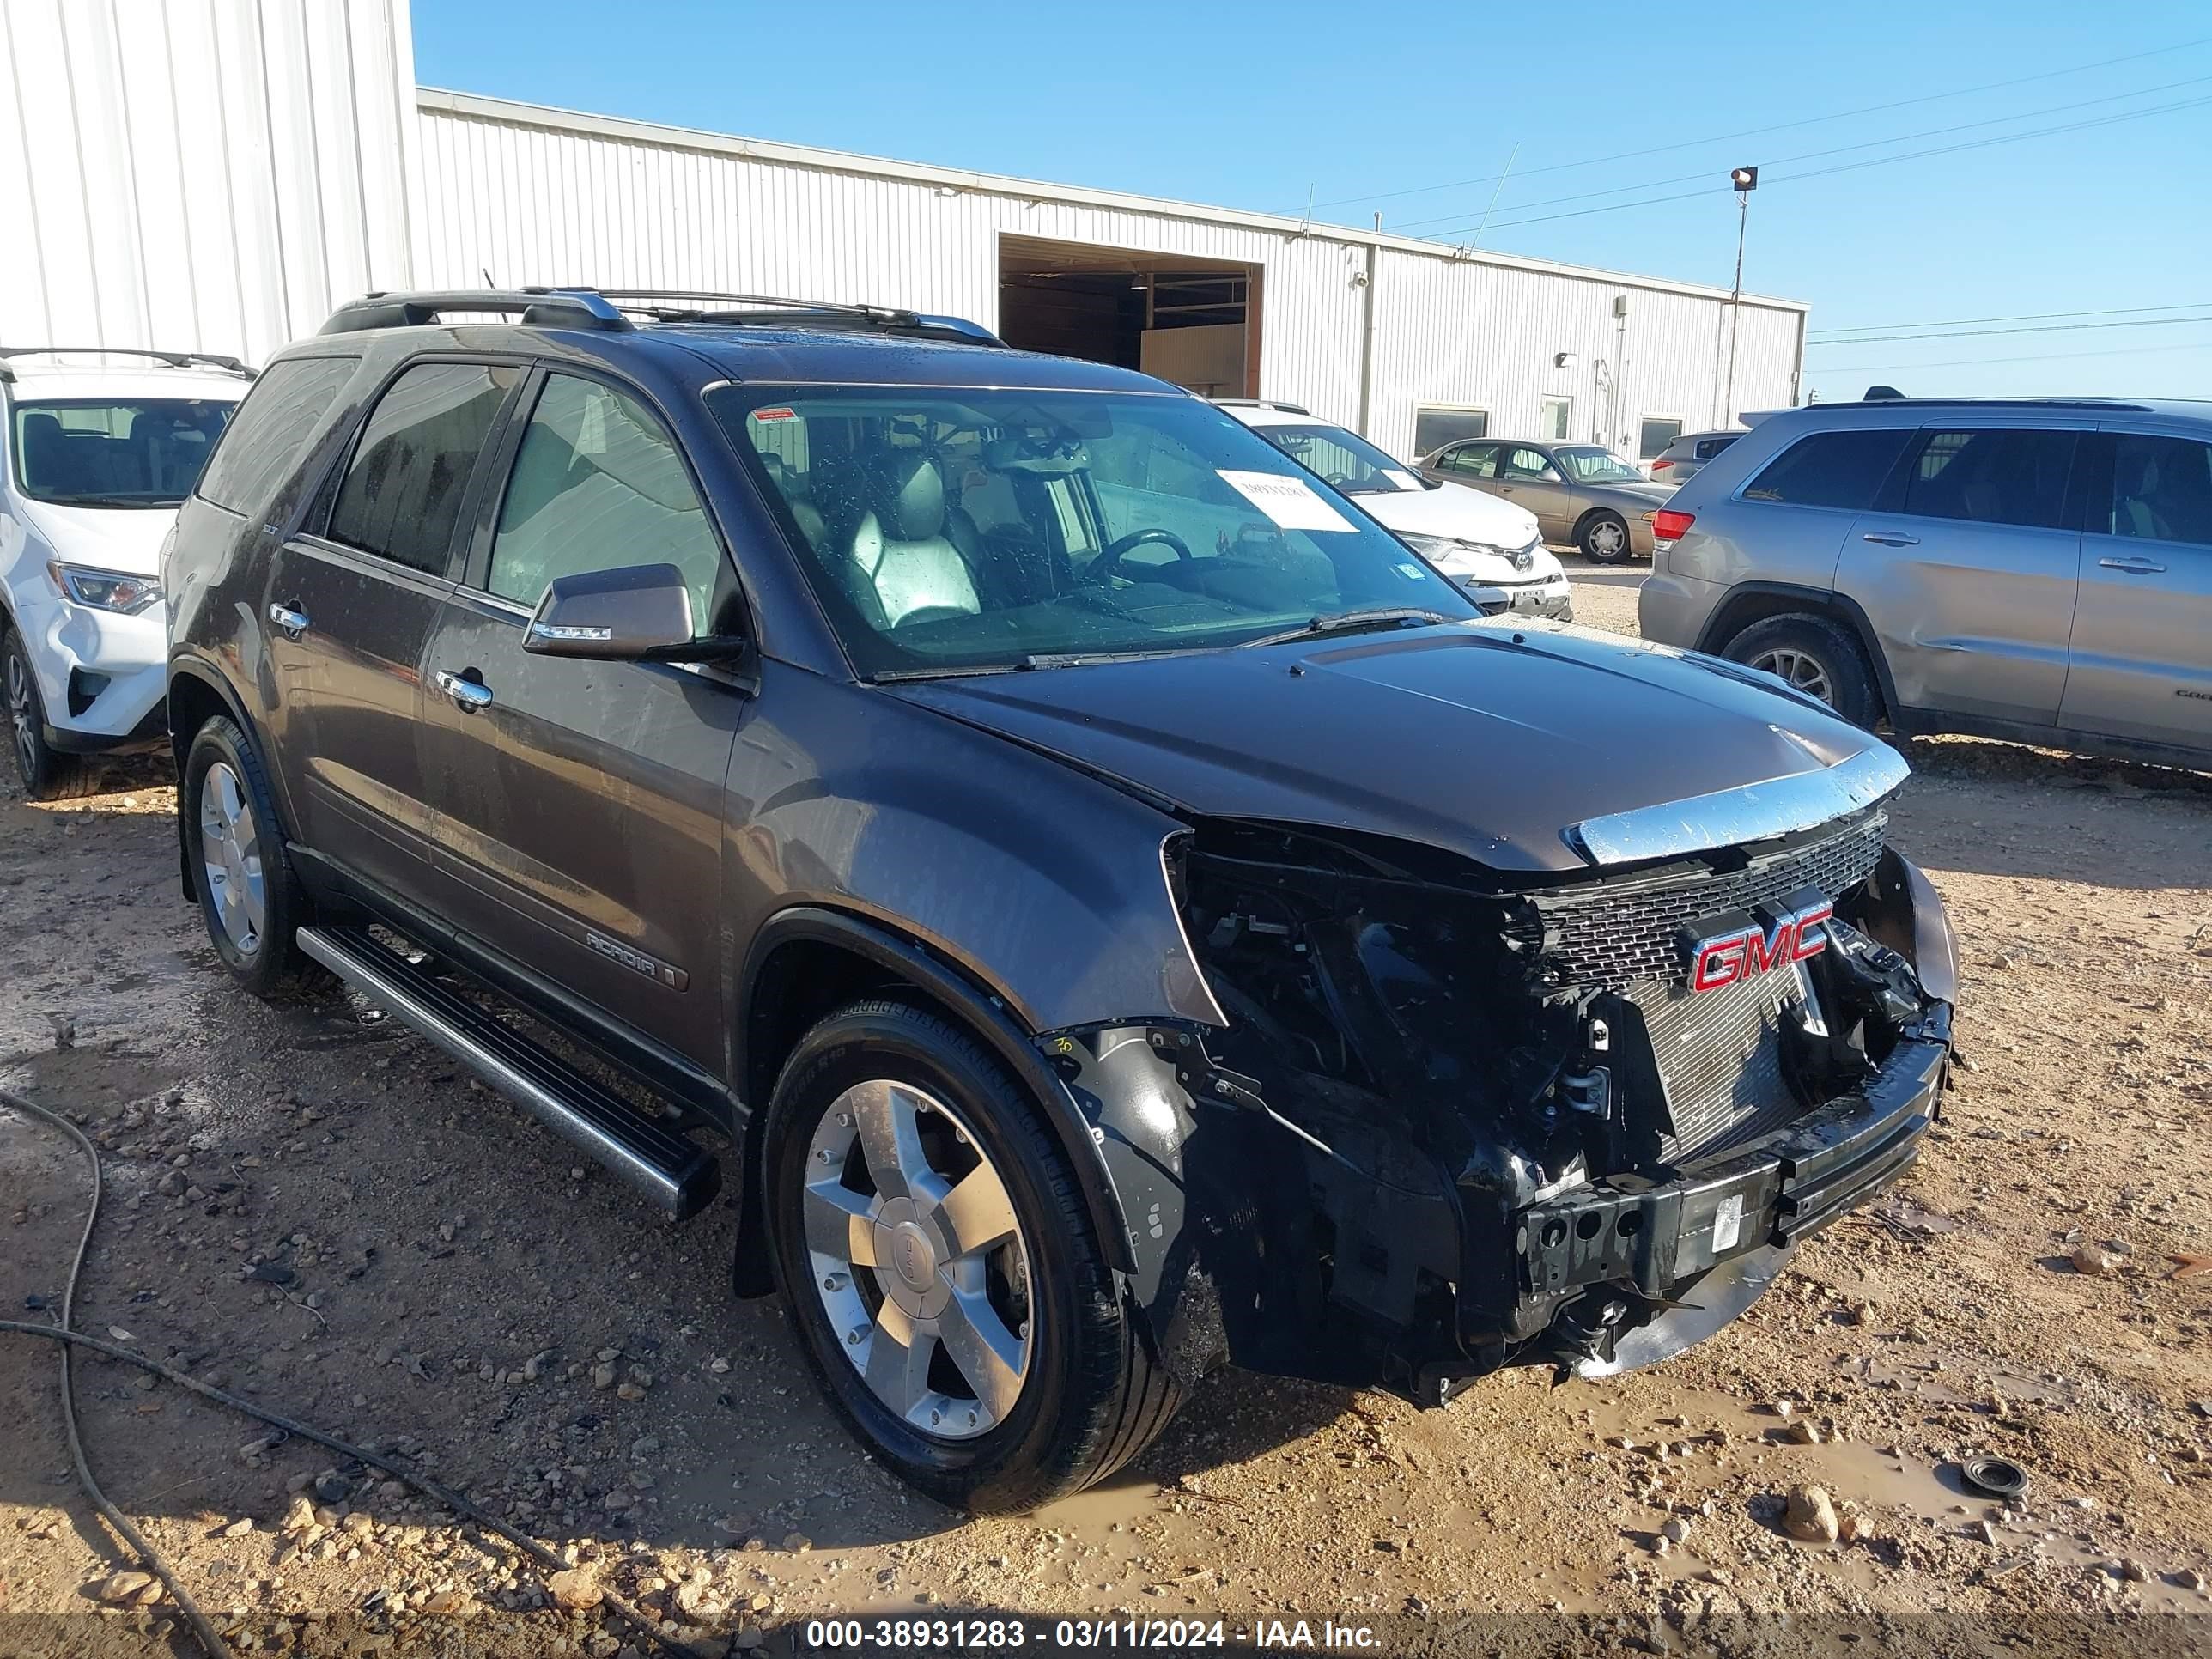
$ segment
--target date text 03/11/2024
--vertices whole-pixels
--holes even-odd
[[[1380,1642],[1370,1627],[1303,1620],[1255,1620],[1249,1629],[1219,1619],[1060,1619],[1049,1621],[1016,1616],[985,1615],[957,1618],[837,1619],[808,1620],[800,1652],[809,1659],[842,1653],[943,1651],[972,1655],[1018,1653],[1025,1650],[1177,1651],[1224,1649],[1232,1641],[1250,1653],[1379,1652]]]

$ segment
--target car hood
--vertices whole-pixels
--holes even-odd
[[[1447,483],[1436,488],[1354,496],[1355,502],[1389,529],[1399,533],[1446,538],[1492,544],[1510,549],[1522,547],[1537,537],[1538,525],[1534,514],[1518,505],[1464,486]]]
[[[1765,676],[1711,658],[1583,629],[1535,623],[1473,623],[1133,661],[895,684],[893,695],[1023,744],[1191,813],[1353,830],[1428,843],[1507,872],[1571,872],[1804,829],[1887,793],[1903,775],[1903,764],[1879,741]]]
[[[23,519],[47,550],[45,556],[134,575],[157,576],[161,548],[178,515],[175,507],[72,507],[23,500],[17,504]]]

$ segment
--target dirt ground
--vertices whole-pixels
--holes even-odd
[[[0,1084],[82,1116],[105,1150],[108,1211],[85,1275],[79,1322],[269,1406],[409,1459],[657,1608],[701,1651],[781,1643],[821,1613],[1106,1615],[1370,1624],[1408,1651],[1504,1651],[1517,1627],[1485,1616],[1571,1613],[1583,1639],[1757,1650],[1746,1614],[1833,1615],[1891,1647],[2046,1626],[2058,1647],[2197,1639],[2212,1565],[2212,779],[1964,740],[1917,743],[1893,834],[1942,889],[1962,943],[1961,1079],[1919,1169],[1891,1200],[1814,1240],[1787,1280],[1741,1322],[1672,1364],[1602,1385],[1502,1375],[1436,1413],[1381,1396],[1228,1374],[1208,1385],[1127,1479],[1034,1518],[968,1521],[903,1491],[858,1451],[815,1391],[775,1304],[731,1300],[727,1210],[672,1228],[421,1042],[343,999],[272,1008],[229,988],[178,889],[171,787],[150,768],[82,805],[34,808],[0,781]],[[387,1652],[447,1643],[605,1656],[640,1638],[600,1614],[552,1607],[537,1570],[396,1488],[117,1364],[84,1364],[78,1388],[94,1467],[211,1609],[265,1649],[340,1631]],[[84,1614],[121,1559],[68,1473],[50,1344],[0,1338],[0,1614]],[[82,1156],[46,1127],[0,1111],[0,1308],[18,1319],[61,1288],[87,1193]],[[1778,1526],[1784,1492],[1806,1482],[1832,1493],[1846,1536],[1832,1547],[1793,1542]],[[1584,620],[1632,632],[1635,574],[1576,570]],[[1982,1452],[2018,1461],[2031,1483],[2012,1506],[1967,1494],[1956,1461]],[[312,1531],[282,1531],[296,1489],[325,1473]],[[60,1631],[159,1629],[158,1612],[56,1622]]]

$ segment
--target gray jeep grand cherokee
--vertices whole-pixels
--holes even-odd
[[[1668,1356],[1735,1316],[1814,1231],[1900,1174],[1933,1119],[1948,1060],[1954,949],[1936,896],[1883,837],[1897,756],[1819,705],[1728,663],[1543,624],[1492,622],[1352,502],[1206,403],[1132,372],[1008,350],[973,325],[877,308],[532,290],[368,296],[267,366],[182,513],[166,562],[183,877],[232,975],[258,993],[332,973],[386,1006],[681,1217],[727,1185],[741,1215],[737,1289],[781,1289],[821,1380],[871,1450],[927,1492],[972,1509],[1025,1509],[1104,1476],[1143,1449],[1204,1373],[1225,1363],[1446,1401],[1475,1376],[1515,1364],[1597,1376]]]

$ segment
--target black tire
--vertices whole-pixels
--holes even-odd
[[[99,793],[100,774],[80,756],[55,750],[45,738],[46,712],[36,675],[18,631],[0,621],[0,696],[4,696],[7,735],[16,772],[28,799],[39,801],[72,800]]]
[[[1595,563],[1611,565],[1626,562],[1632,556],[1633,550],[1628,526],[1621,515],[1608,509],[1600,509],[1585,515],[1576,528],[1576,543],[1583,555]]]
[[[225,716],[210,719],[193,734],[179,785],[178,805],[188,866],[211,942],[226,969],[240,986],[265,999],[295,994],[326,983],[327,973],[297,950],[295,931],[313,920],[311,901],[289,862],[282,825],[264,770],[240,726]],[[220,899],[207,873],[202,815],[210,778],[220,765],[237,781],[243,810],[252,816],[261,884],[260,921],[251,941],[241,943],[224,923]]]
[[[1814,696],[1850,722],[1871,731],[1883,710],[1872,672],[1858,641],[1846,627],[1831,618],[1809,613],[1791,613],[1768,617],[1741,631],[1729,641],[1723,653],[1732,661],[1776,673],[1798,689]]]
[[[1102,1250],[1071,1164],[1024,1088],[978,1041],[940,1016],[896,1000],[870,1000],[849,1006],[810,1030],[784,1066],[769,1105],[763,1147],[768,1230],[775,1274],[811,1365],[852,1430],[875,1456],[914,1486],[948,1506],[981,1513],[1025,1512],[1107,1478],[1155,1440],[1180,1403],[1180,1390],[1149,1351]],[[876,1079],[904,1083],[949,1104],[1000,1177],[1029,1255],[1026,1296],[1030,1365],[1015,1402],[998,1425],[966,1439],[943,1438],[915,1426],[880,1400],[855,1366],[815,1284],[800,1199],[816,1132],[847,1089]]]

